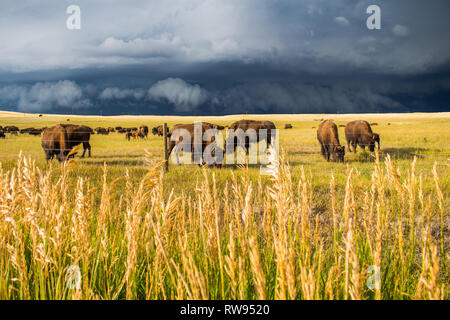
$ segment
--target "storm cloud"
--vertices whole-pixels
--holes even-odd
[[[446,34],[450,27],[450,3],[446,0],[424,1],[315,0],[293,1],[245,0],[193,0],[111,1],[107,2],[80,0],[77,4],[81,9],[81,30],[67,30],[66,25],[68,1],[45,0],[37,2],[4,0],[0,6],[0,108],[33,111],[63,112],[70,110],[81,113],[121,114],[125,112],[148,114],[215,114],[264,112],[271,113],[423,111],[449,110],[450,54],[450,38]],[[381,30],[370,30],[366,28],[367,7],[373,3],[381,7]]]

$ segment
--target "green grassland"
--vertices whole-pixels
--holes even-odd
[[[159,117],[139,116],[95,117],[46,115],[42,117],[35,115],[8,114],[5,118],[0,114],[0,126],[14,125],[20,128],[51,126],[60,123],[82,124],[92,127],[138,127],[144,124],[151,128],[166,122],[169,127],[178,123],[192,123],[196,121],[207,121],[226,126],[239,119],[271,119],[280,130],[279,148],[285,155],[294,173],[294,180],[302,165],[311,176],[317,188],[328,188],[330,176],[333,171],[338,183],[344,183],[348,166],[357,168],[362,180],[370,181],[375,157],[371,153],[360,150],[355,154],[347,151],[344,164],[328,163],[322,158],[316,136],[316,129],[321,119],[334,119],[337,125],[343,125],[355,119],[363,119],[379,125],[372,127],[381,137],[381,161],[388,153],[401,171],[408,170],[414,157],[418,157],[418,167],[426,175],[431,175],[431,167],[437,161],[444,191],[450,190],[448,168],[450,153],[450,114],[336,115],[272,115],[212,117]],[[124,134],[112,133],[108,136],[98,135],[91,135],[92,158],[78,159],[79,166],[78,173],[95,178],[101,178],[103,163],[107,164],[110,171],[110,178],[114,179],[123,175],[125,169],[129,170],[131,176],[139,180],[145,170],[144,165],[144,150],[148,150],[155,161],[163,160],[163,138],[151,135],[146,139],[132,139],[129,143],[125,138]],[[20,150],[25,155],[30,155],[42,169],[47,167],[39,136],[31,136],[26,133],[18,136],[8,135],[7,140],[0,140],[0,159],[5,169],[14,166]],[[194,165],[177,166],[171,162],[169,171],[165,178],[170,186],[177,192],[189,192],[195,185],[197,178],[201,177],[201,169]],[[230,177],[230,172],[237,169],[236,165],[221,169],[209,169],[216,173],[220,183],[225,183]],[[344,128],[339,126],[339,135],[341,144],[346,145]],[[250,166],[251,175],[256,179],[259,175],[259,166]],[[293,124],[293,129],[283,130],[285,123]]]
[[[226,126],[240,119],[272,120],[279,129],[280,153],[289,170],[280,186],[294,189],[292,200],[282,192],[275,204],[265,197],[277,187],[269,176],[260,176],[260,165],[207,168],[194,165],[169,165],[169,171],[163,174],[160,181],[165,186],[159,191],[152,191],[151,202],[171,201],[177,196],[183,201],[178,210],[192,216],[183,216],[181,226],[191,225],[189,230],[172,229],[174,239],[142,227],[156,243],[150,248],[144,243],[138,245],[136,251],[143,256],[133,256],[132,236],[122,234],[129,221],[116,220],[118,231],[109,230],[112,251],[117,244],[118,261],[127,267],[117,267],[117,279],[108,272],[111,257],[81,260],[83,266],[98,264],[90,273],[92,277],[84,282],[81,296],[53,287],[66,269],[61,265],[47,275],[30,272],[34,281],[21,279],[6,262],[1,264],[0,298],[36,298],[40,299],[67,298],[147,298],[152,299],[179,298],[244,299],[265,298],[335,299],[358,298],[397,299],[443,297],[449,299],[448,271],[450,240],[450,113],[432,114],[292,115],[240,115],[220,117],[121,116],[105,117],[24,114],[0,112],[0,126],[16,125],[20,128],[49,126],[60,123],[82,124],[92,127],[138,127],[145,124],[150,128],[165,123],[170,126],[202,120]],[[115,195],[134,196],[151,166],[163,160],[163,138],[151,135],[146,139],[126,140],[124,134],[112,133],[105,135],[91,135],[92,157],[82,159],[78,156],[67,174],[68,198],[60,203],[77,203],[80,177],[89,178],[92,216],[103,212],[105,185],[113,185]],[[354,217],[354,227],[346,218],[350,211],[347,205],[349,194],[356,197],[355,212],[372,212],[375,202],[381,211],[392,210],[393,214],[385,219],[404,221],[409,226],[424,226],[423,217],[428,214],[430,231],[436,244],[439,263],[431,263],[433,255],[419,249],[420,240],[412,235],[398,238],[398,233],[386,224],[387,244],[382,266],[389,269],[383,281],[382,294],[374,293],[356,284],[365,282],[365,272],[355,273],[357,266],[366,267],[377,260],[377,251],[369,238],[377,233],[378,227],[365,226],[364,217]],[[270,211],[274,204],[287,212],[300,210],[311,219],[311,233],[321,225],[324,240],[316,239],[309,244],[303,241],[297,229],[286,231],[296,236],[293,242],[276,237],[275,231],[256,224],[244,233],[232,216],[245,207],[246,189],[235,193],[228,208],[226,195],[222,192],[232,185],[247,187],[249,182],[253,187],[251,200],[254,215],[261,210]],[[380,163],[376,163],[375,155],[358,149],[357,154],[346,151],[345,163],[326,162],[321,155],[315,129],[323,119],[333,119],[338,126],[361,118],[377,125],[371,128],[381,137]],[[64,169],[56,160],[46,163],[39,136],[7,134],[6,139],[0,139],[0,164],[3,175],[22,166],[18,161],[20,154],[30,157],[42,173],[51,172],[51,179],[56,182]],[[202,219],[208,219],[204,226],[214,226],[214,210],[209,207],[204,209],[208,218],[203,217],[197,207],[199,202],[213,206],[213,200],[202,200],[212,180],[218,193],[223,231],[217,233],[218,247],[210,248],[204,237],[216,238],[203,229]],[[245,288],[231,275],[232,233],[228,229],[229,220],[236,228],[236,239],[245,267]],[[337,210],[351,227],[342,224],[340,230],[347,240],[354,236],[356,247],[354,261],[339,248],[343,241],[330,224]],[[283,268],[281,256],[291,260],[289,255],[284,256],[276,245],[286,241],[299,253],[292,261],[297,261],[299,276],[289,286],[289,266]],[[7,280],[15,277],[31,283],[28,287],[21,286],[16,292],[7,289]],[[389,171],[389,162],[383,163],[388,155],[393,160],[401,183],[394,184],[396,178]],[[304,283],[315,283],[317,290],[310,296]],[[122,209],[122,200],[111,200],[111,206],[117,206],[117,215]],[[340,143],[346,145],[344,127],[339,127]],[[386,190],[382,199],[369,189]],[[433,278],[432,266],[441,265],[437,277]],[[386,170],[386,180],[378,182],[380,170]],[[98,253],[101,246],[93,238],[92,248]],[[304,270],[309,268],[315,271],[310,280]],[[30,263],[29,268],[39,270],[40,263]],[[159,287],[148,287],[150,280],[158,282]],[[256,245],[250,235],[256,234],[260,233]],[[414,176],[413,186],[408,188],[409,176]],[[436,173],[439,178],[440,191],[436,191]],[[293,129],[284,130],[285,123],[293,124]],[[335,193],[329,191],[334,176]],[[129,175],[128,183],[116,181]],[[12,255],[5,248],[1,258]],[[203,282],[198,284],[195,279],[198,272]],[[429,285],[423,290],[419,278]],[[105,164],[109,172],[103,182]],[[92,225],[94,235],[97,222],[94,218]],[[308,201],[301,193],[308,189]],[[179,245],[184,241],[189,244],[187,249]],[[329,282],[334,273],[337,283]],[[355,264],[348,268],[347,258]],[[410,219],[402,215],[410,211]],[[157,246],[168,241],[163,249]],[[143,233],[135,238],[145,239]],[[320,249],[324,256],[315,254]],[[349,173],[353,182],[349,186]],[[61,261],[73,259],[71,255]]]

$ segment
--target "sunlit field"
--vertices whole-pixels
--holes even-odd
[[[163,170],[163,138],[150,134],[148,138],[126,140],[124,134],[91,135],[92,157],[82,159],[78,156],[64,165],[55,160],[46,163],[39,136],[5,134],[7,139],[0,139],[0,299],[448,299],[450,295],[449,283],[450,233],[450,113],[429,114],[305,115],[255,115],[216,117],[161,117],[139,116],[101,117],[34,115],[0,112],[0,126],[16,125],[20,128],[49,126],[60,123],[82,124],[92,127],[152,127],[165,123],[170,127],[175,124],[203,121],[226,125],[241,119],[272,120],[279,130],[280,169],[271,175],[261,175],[259,165],[212,168],[170,163],[168,173]],[[381,138],[381,150],[378,155],[360,150],[355,154],[346,150],[345,163],[326,162],[321,155],[315,129],[323,119],[333,119],[338,126],[359,118],[377,124],[371,127]],[[73,266],[80,267],[80,282],[74,285]],[[339,127],[340,143],[346,146],[344,127]],[[283,129],[288,122],[294,129]]]

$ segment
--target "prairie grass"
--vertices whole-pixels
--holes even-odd
[[[321,115],[288,118],[273,116],[278,128],[286,121],[294,125],[294,130],[281,132],[279,167],[269,176],[260,176],[258,167],[231,167],[220,169],[209,169],[192,166],[170,167],[170,172],[164,172],[161,156],[161,138],[127,142],[118,134],[92,137],[93,158],[71,160],[63,165],[56,162],[45,163],[39,137],[9,136],[0,145],[0,299],[449,299],[450,221],[449,210],[450,178],[448,117],[385,116],[373,117],[380,126],[373,129],[382,135],[382,152],[377,155],[361,152],[346,155],[346,164],[326,163],[320,156],[313,126],[317,125]],[[97,119],[87,117],[71,120],[92,126],[138,125],[146,122],[140,118]],[[30,126],[28,117],[2,117],[0,125]],[[36,127],[61,122],[63,117],[45,116],[30,125]],[[71,286],[73,265],[79,268],[79,286]],[[235,118],[217,118],[206,120],[228,125]],[[191,120],[167,118],[168,125]],[[161,123],[161,118],[149,119],[149,126]],[[352,119],[332,116],[339,123]]]
[[[443,224],[449,222],[437,171],[433,169],[434,190],[424,191],[425,176],[416,170],[417,160],[412,160],[409,172],[401,175],[388,155],[384,162],[374,162],[370,183],[356,187],[357,174],[355,169],[348,169],[343,200],[337,200],[335,179],[331,179],[328,197],[332,210],[322,213],[315,212],[313,202],[314,186],[302,167],[299,183],[292,182],[291,169],[282,156],[279,167],[263,186],[262,178],[252,182],[247,168],[241,168],[239,176],[233,173],[229,183],[218,190],[214,172],[202,169],[203,178],[196,183],[192,196],[166,195],[162,162],[150,164],[138,184],[132,185],[128,172],[122,178],[109,182],[107,165],[103,167],[102,185],[95,185],[88,177],[78,176],[72,183],[70,178],[80,165],[74,159],[64,164],[58,177],[54,178],[53,169],[41,171],[32,159],[21,155],[13,169],[0,169],[0,279],[0,299],[448,299],[448,228]],[[74,289],[67,286],[67,269],[74,265],[80,268],[80,287]],[[367,271],[372,264],[381,270],[379,287]],[[369,280],[376,285],[370,289],[366,284]],[[95,194],[100,194],[100,201],[96,201]],[[124,186],[124,192],[119,192],[119,186]]]

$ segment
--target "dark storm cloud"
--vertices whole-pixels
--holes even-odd
[[[18,1],[5,0],[0,6],[0,105],[31,111],[63,112],[73,108],[80,113],[101,113],[218,114],[252,112],[281,113],[322,112],[363,112],[449,110],[448,96],[450,79],[450,39],[445,32],[450,29],[450,4],[447,0],[426,1],[307,0],[301,1],[231,0],[111,1],[107,2],[80,0],[82,29],[70,31],[65,28],[66,10],[71,1]],[[366,25],[366,8],[371,4],[380,5],[382,12],[382,30],[367,30]]]

